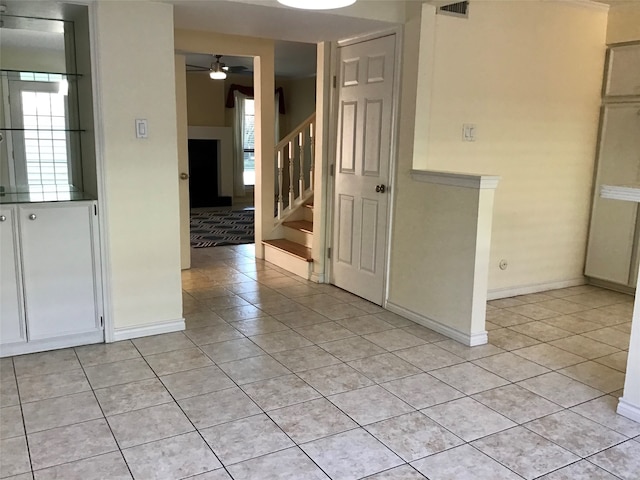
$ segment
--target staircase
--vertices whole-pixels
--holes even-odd
[[[296,217],[301,216],[301,219],[288,219],[282,223],[283,238],[263,241],[265,249],[265,260],[281,267],[288,271],[304,278],[309,279],[312,272],[313,261],[312,254],[313,228],[313,203],[307,203],[300,208]]]
[[[273,239],[263,241],[265,260],[306,279],[310,278],[313,271],[312,245],[313,241],[313,197],[315,146],[315,114],[313,114],[280,141],[275,148],[275,177],[274,220],[273,229],[270,235]]]

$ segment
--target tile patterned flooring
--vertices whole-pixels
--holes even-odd
[[[105,345],[96,345],[2,359],[0,363],[0,477],[14,479],[197,479],[201,480],[318,479],[429,479],[433,480],[568,479],[640,479],[640,425],[615,414],[616,399],[622,392],[633,304],[629,296],[585,286],[492,301],[486,306],[490,344],[471,349],[331,286],[308,283],[251,257],[251,246],[193,250],[194,269],[183,273],[185,331]]]

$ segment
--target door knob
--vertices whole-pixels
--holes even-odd
[[[376,185],[375,191],[378,193],[384,193],[386,189],[385,185],[383,184],[379,184],[381,185]]]
[[[2,222],[6,221],[6,216],[4,215],[0,215],[0,222]]]
[[[38,217],[34,214],[31,214],[27,217],[31,220],[34,220]]]
[[[183,172],[183,173],[180,174],[180,178],[183,180],[185,180],[189,178],[189,175],[188,174]]]

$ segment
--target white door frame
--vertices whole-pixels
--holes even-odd
[[[390,198],[388,204],[387,215],[388,221],[387,225],[383,283],[383,308],[386,307],[389,291],[390,258],[393,227],[393,214],[395,203],[396,170],[398,147],[398,117],[401,94],[401,80],[403,32],[402,25],[391,29],[375,32],[337,41],[332,44],[332,58],[330,75],[332,78],[337,75],[339,64],[338,48],[364,42],[391,35],[396,35],[394,66],[394,84],[398,87],[393,89],[392,95],[391,130],[389,167],[389,190]],[[334,216],[335,198],[334,200],[336,178],[335,171],[338,119],[338,87],[332,89],[332,95],[330,107],[330,128],[328,171],[333,172],[333,176],[327,176],[327,214],[326,245],[333,250]],[[327,283],[332,283],[332,269],[334,258],[328,259],[328,251],[325,251],[325,276]]]

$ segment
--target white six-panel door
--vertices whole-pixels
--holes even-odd
[[[388,218],[390,166],[393,105],[395,34],[339,48],[338,100],[338,124],[335,175],[334,216],[332,252],[332,283],[379,305],[383,302],[384,290]]]

